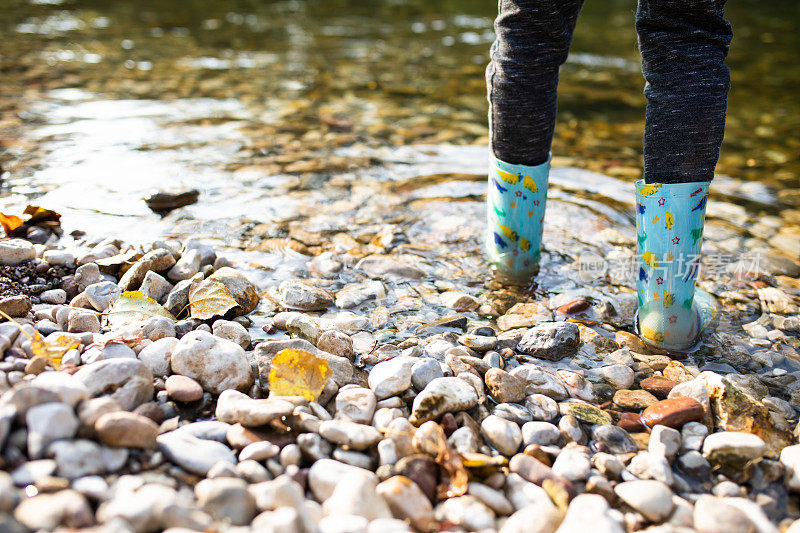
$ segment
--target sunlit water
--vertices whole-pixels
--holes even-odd
[[[493,4],[484,2],[346,1],[240,3],[232,1],[178,2],[8,1],[0,7],[0,90],[3,179],[1,210],[15,213],[30,202],[62,212],[65,235],[77,229],[91,236],[112,235],[134,243],[162,237],[197,237],[226,250],[265,289],[293,276],[309,276],[305,263],[342,233],[364,243],[387,235],[398,242],[390,250],[424,266],[429,278],[416,287],[398,286],[393,299],[412,293],[428,303],[397,316],[390,335],[399,340],[447,313],[424,295],[453,288],[478,296],[500,288],[489,281],[482,253],[487,132],[483,74],[492,33]],[[705,251],[712,260],[702,285],[717,295],[745,294],[723,300],[718,331],[746,341],[748,351],[780,353],[759,366],[726,359],[717,348],[730,337],[713,338],[692,357],[699,367],[756,371],[767,377],[797,371],[795,342],[775,347],[768,339],[751,340],[741,327],[760,315],[752,278],[738,279],[731,264],[760,261],[766,273],[796,272],[797,246],[785,238],[776,245],[775,234],[799,225],[797,111],[800,98],[800,69],[796,64],[798,7],[770,2],[741,2],[728,9],[737,34],[730,60],[734,80],[726,139],[710,206]],[[589,2],[580,19],[570,59],[563,69],[542,270],[533,286],[512,289],[515,298],[547,298],[563,304],[582,297],[597,303],[630,292],[633,282],[629,266],[634,240],[632,180],[638,177],[644,101],[632,26],[633,3]],[[160,218],[141,199],[154,190],[200,189],[200,202]],[[579,267],[596,257],[604,260],[602,273],[593,273]],[[599,363],[586,354],[568,364],[589,367]],[[782,284],[782,289],[795,299],[798,287]],[[368,314],[375,302],[357,310]],[[334,288],[353,279],[334,280]]]

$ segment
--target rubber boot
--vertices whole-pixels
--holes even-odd
[[[537,166],[513,165],[492,157],[488,179],[487,208],[487,217],[488,227],[486,243],[488,259],[497,269],[502,276],[523,281],[535,275],[538,271],[550,165],[550,160]]]
[[[646,184],[642,179],[636,183],[636,215],[638,270],[637,286],[638,306],[636,324],[640,337],[653,346],[671,351],[687,351],[693,348],[715,315],[716,305],[712,296],[694,287],[700,266],[701,247],[709,183],[703,182],[672,184]]]

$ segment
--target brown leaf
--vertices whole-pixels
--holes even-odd
[[[205,320],[217,317],[223,317],[232,309],[239,307],[239,305],[227,286],[218,280],[209,278],[198,282],[193,282],[190,288],[188,298],[191,317],[201,320]]]
[[[11,236],[14,231],[23,225],[23,221],[20,217],[13,215],[6,215],[0,212],[0,224],[3,228],[7,236]]]

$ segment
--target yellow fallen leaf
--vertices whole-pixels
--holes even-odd
[[[43,356],[54,369],[59,370],[64,356],[69,350],[78,348],[81,342],[72,336],[64,335],[50,335],[44,339],[37,331],[30,339],[32,352],[36,355]]]
[[[126,291],[116,300],[106,313],[109,323],[113,327],[118,327],[143,322],[152,317],[157,316],[163,316],[175,321],[175,317],[153,299],[146,296],[140,291]]]
[[[212,318],[225,316],[227,312],[239,306],[236,300],[226,285],[215,279],[205,279],[191,285],[188,297],[191,317],[201,320],[207,320]]]
[[[308,351],[295,349],[284,349],[276,354],[272,361],[268,379],[271,393],[278,396],[301,396],[310,401],[315,401],[322,391],[331,373],[326,360],[318,357]]]

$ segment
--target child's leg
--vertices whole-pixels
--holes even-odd
[[[489,174],[489,188],[487,194],[487,252],[490,262],[504,275],[525,280],[538,270],[549,170],[549,156],[556,116],[556,95],[559,67],[566,60],[573,29],[583,0],[500,0],[498,17],[495,23],[497,38],[491,50],[492,60],[487,70],[491,146],[494,156]]]
[[[486,74],[490,113],[491,147],[495,157],[507,163],[534,166],[547,161],[552,140],[556,114],[556,94],[559,67],[566,61],[575,25],[583,0],[500,0],[498,17],[495,22],[496,39],[491,50],[491,61]]]
[[[647,83],[644,92],[647,98],[646,121],[644,140],[644,178],[647,183],[674,183],[710,181],[713,177],[724,133],[727,98],[730,82],[729,70],[723,63],[727,55],[732,36],[731,26],[723,15],[724,0],[640,0],[636,18],[636,27],[642,59],[642,70]]]
[[[722,12],[724,0],[640,0],[636,23],[646,85],[647,106],[644,145],[644,180],[637,182],[636,206],[637,248],[640,264],[637,281],[639,331],[646,340],[661,347],[680,350],[692,347],[707,324],[713,309],[713,302],[707,294],[695,290],[695,283],[700,266],[700,254],[709,183],[713,177],[724,132],[727,93],[730,82],[729,70],[724,64],[731,38],[731,29]]]

